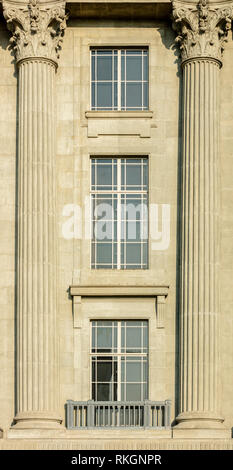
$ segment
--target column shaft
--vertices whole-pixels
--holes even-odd
[[[218,247],[219,243],[218,210],[218,139],[219,133],[218,110],[219,105],[218,98],[219,62],[213,59],[193,59],[184,63],[183,68],[183,169],[182,202],[182,244],[181,267],[180,341],[180,414],[178,420],[200,418],[220,421],[217,414],[218,408],[218,391],[217,376],[219,295],[218,294]]]
[[[41,420],[45,420],[45,425],[50,426],[60,421],[57,413],[58,403],[58,373],[56,343],[56,249],[55,218],[55,155],[54,88],[55,63],[49,60],[32,58],[19,62],[18,141],[18,258],[17,281],[17,409],[16,421],[18,426],[25,426],[25,420],[30,419],[41,424]]]

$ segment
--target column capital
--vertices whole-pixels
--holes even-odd
[[[12,36],[10,40],[10,44],[14,52],[15,56],[17,62],[27,58],[44,58],[52,60],[57,63],[66,25],[66,21],[68,17],[65,12],[65,1],[61,0],[52,0],[49,2],[39,2],[39,0],[30,0],[26,2],[19,1],[3,0],[3,13],[6,20],[8,29],[12,32]]]
[[[225,45],[233,16],[233,2],[229,1],[217,4],[213,3],[209,3],[205,0],[199,0],[199,2],[193,2],[173,1],[172,4],[173,29],[178,33],[176,41],[180,48],[182,60],[183,62],[189,59],[204,58],[214,59],[222,63],[222,57]]]

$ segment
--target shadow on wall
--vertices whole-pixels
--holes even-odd
[[[1,61],[4,68],[11,64],[12,66],[12,72],[13,77],[17,78],[17,67],[15,63],[14,53],[10,45],[10,41],[11,35],[10,31],[8,31],[6,23],[2,13],[2,6],[0,9],[0,68],[1,66]],[[17,229],[18,231],[17,223],[18,187],[17,150],[16,146],[16,152],[15,156],[16,160],[15,183],[15,216],[14,239],[15,240],[14,247],[14,251],[15,255],[14,260],[14,266],[15,270],[14,279],[14,312],[14,333],[12,332],[14,335],[14,362],[16,363],[17,358],[16,355],[16,337],[17,333],[16,328],[17,328],[16,307],[16,296],[17,274]],[[14,407],[16,410],[16,369],[14,366]],[[6,123],[8,119],[7,114],[4,118],[4,109],[1,109],[1,120],[6,121]],[[17,117],[16,120],[16,143],[18,139],[18,132]],[[0,427],[0,438],[3,437],[3,431]],[[4,60],[8,53],[7,64]],[[17,92],[17,105],[18,107],[18,89]]]
[[[172,23],[171,25],[171,30],[164,28],[156,28],[160,31],[162,42],[167,49],[173,50],[175,58],[173,63],[177,65],[177,77],[179,77],[179,95],[178,99],[179,107],[179,112],[177,125],[178,127],[178,134],[177,153],[178,157],[177,162],[177,216],[176,239],[176,293],[175,338],[175,413],[176,417],[179,413],[180,379],[180,366],[179,368],[180,360],[179,349],[180,339],[179,335],[180,327],[179,329],[180,293],[180,281],[181,273],[180,269],[181,261],[181,253],[182,231],[181,221],[182,211],[182,112],[182,74],[180,54],[179,48],[175,43],[176,34],[172,29]],[[175,418],[171,424],[173,426],[177,423]]]

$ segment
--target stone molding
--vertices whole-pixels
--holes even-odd
[[[38,0],[29,0],[29,2],[16,2],[8,0],[3,2],[3,15],[6,20],[8,29],[12,32],[12,36],[10,40],[10,45],[13,50],[17,62],[27,58],[34,57],[36,58],[41,57],[50,59],[57,63],[63,40],[64,33],[66,26],[66,21],[68,17],[65,12],[65,1],[61,0],[57,0],[39,4]]]
[[[121,296],[119,297],[126,296],[138,296],[140,297],[149,296],[153,297],[158,295],[163,296],[168,296],[169,286],[129,286],[70,286],[70,295],[73,296],[89,297],[93,296],[96,297],[101,296],[105,297],[110,296],[110,297]]]
[[[169,292],[169,286],[162,286],[70,286],[69,292],[73,299],[73,306],[74,328],[82,328],[82,310],[83,298],[94,297],[132,297],[130,298],[139,297],[152,297],[155,299],[156,327],[159,329],[163,329],[165,325],[166,300]]]
[[[178,34],[175,42],[179,45],[181,53],[182,61],[203,57],[216,59],[222,64],[222,57],[231,23],[233,16],[233,2],[224,3],[221,7],[216,5],[208,4],[206,0],[199,0],[199,3],[190,3],[177,1],[173,1],[172,6],[173,10],[172,14],[173,18],[173,28]]]

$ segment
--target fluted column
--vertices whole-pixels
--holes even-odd
[[[222,64],[223,47],[231,21],[232,8],[218,9],[210,9],[204,0],[197,3],[186,5],[180,2],[173,2],[174,29],[178,31],[177,41],[180,45],[181,50],[183,74],[183,106],[182,179],[182,240],[180,272],[181,276],[180,289],[180,384],[178,424],[174,431],[174,435],[187,437],[216,437],[224,435],[223,419],[219,413],[220,404],[218,394],[219,385],[218,360],[218,340],[219,330],[218,325],[220,313],[219,300],[218,266],[219,228],[218,218],[219,202],[218,164],[219,156],[219,71]]]
[[[9,28],[13,33],[11,42],[14,50],[19,71],[18,76],[18,223],[17,282],[17,413],[15,417],[16,428],[56,428],[60,426],[61,420],[58,413],[58,405],[59,375],[56,325],[56,203],[55,174],[55,126],[54,83],[57,64],[57,55],[65,25],[64,2],[51,2],[40,7],[34,0],[25,4],[19,3],[3,2],[4,14]]]

